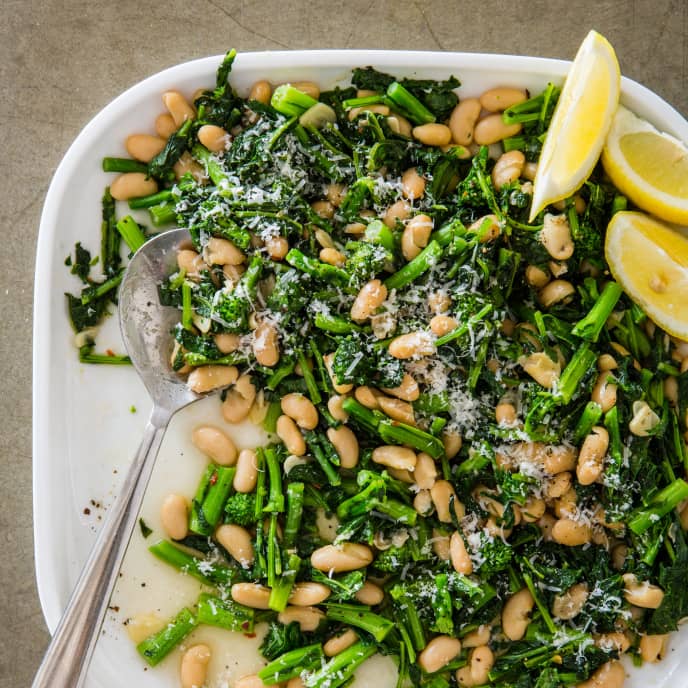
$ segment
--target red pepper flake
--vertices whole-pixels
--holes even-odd
[[[211,485],[217,484],[216,483],[218,479],[218,473],[216,472],[214,472],[210,478],[209,483]]]
[[[86,515],[90,515],[91,511],[87,506],[85,509],[84,507],[83,513]]]
[[[110,349],[106,349],[106,352],[105,352],[107,356],[114,357],[115,355],[115,353]]]
[[[244,636],[247,638],[252,639],[256,637],[256,634],[254,633],[244,633]]]

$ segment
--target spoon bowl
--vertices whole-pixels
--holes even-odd
[[[119,314],[121,331],[125,346],[135,368],[155,403],[138,450],[128,470],[120,491],[104,523],[32,684],[33,688],[80,688],[83,683],[118,574],[138,516],[148,482],[167,426],[175,412],[203,396],[191,391],[171,367],[170,360],[173,325],[181,319],[179,309],[161,306],[157,286],[177,269],[176,252],[189,238],[187,230],[178,229],[165,232],[146,242],[131,259],[121,284],[119,294]]]

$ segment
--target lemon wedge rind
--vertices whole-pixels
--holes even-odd
[[[548,205],[569,197],[585,182],[597,163],[618,105],[620,90],[620,69],[613,47],[602,35],[591,30],[581,45],[569,71],[551,121],[538,163],[529,222],[532,222],[539,212]]]

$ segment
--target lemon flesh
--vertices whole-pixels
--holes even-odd
[[[660,132],[647,122],[620,106],[612,124],[602,155],[603,166],[615,185],[638,206],[665,220],[681,224],[688,224],[688,147],[670,135]]]
[[[607,40],[597,32],[591,31],[581,45],[568,74],[552,118],[539,160],[535,179],[530,221],[546,206],[568,197],[582,185],[590,174],[598,160],[618,104],[620,89],[620,70],[614,50]]]
[[[633,301],[640,305],[650,318],[667,332],[683,340],[688,340],[688,237],[641,212],[620,212],[615,214],[608,226],[605,247],[605,256],[614,277]]]

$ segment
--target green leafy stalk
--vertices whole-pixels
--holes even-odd
[[[112,157],[105,157],[102,161],[102,169],[104,172],[121,173],[140,173],[147,174],[148,169],[146,164],[132,159]]]
[[[359,641],[334,657],[320,668],[304,678],[304,685],[308,688],[338,688],[347,683],[361,664],[377,652],[375,644],[365,641]]]
[[[184,607],[162,630],[149,636],[137,645],[137,650],[150,666],[156,666],[179,644],[186,638],[197,625],[198,621],[194,614]]]
[[[117,229],[125,242],[132,252],[136,252],[146,241],[146,237],[140,227],[132,217],[129,214],[116,223]]]
[[[398,82],[392,82],[387,89],[387,95],[397,109],[398,109],[413,122],[417,124],[423,124],[435,122],[436,118],[420,101]]]
[[[324,658],[324,653],[321,644],[317,643],[289,651],[274,660],[258,672],[259,677],[266,686],[284,682],[299,675],[303,672],[314,669],[321,664]]]
[[[210,471],[205,473],[192,504],[189,526],[189,531],[207,536],[211,535],[223,512],[225,503],[232,488],[232,482],[236,471],[236,467],[210,466]]]
[[[348,604],[328,604],[326,613],[328,619],[339,622],[359,628],[371,634],[377,642],[382,642],[394,627],[394,622],[370,611],[367,608],[360,605]]]
[[[267,466],[269,482],[269,490],[268,501],[263,510],[266,513],[280,513],[284,511],[285,507],[285,500],[282,488],[282,479],[281,475],[282,469],[277,452],[274,447],[267,447],[264,451]]]
[[[616,281],[608,281],[589,313],[577,323],[571,333],[591,342],[597,342],[600,334],[623,292],[621,287]]]
[[[384,283],[388,290],[399,289],[413,282],[439,262],[443,254],[443,250],[439,243],[433,240],[428,243],[421,253],[409,262],[398,271],[386,279]]]
[[[628,519],[628,527],[635,533],[639,535],[643,533],[678,505],[679,503],[688,498],[688,483],[679,478],[657,493],[651,500],[648,506],[639,509]]]
[[[279,612],[283,611],[286,607],[301,564],[301,559],[295,554],[290,555],[286,565],[280,577],[275,580],[271,589],[269,604],[270,609]]]
[[[287,487],[287,509],[283,543],[286,550],[296,546],[303,513],[304,483],[300,482],[290,482]]]
[[[254,610],[234,602],[231,598],[223,599],[207,593],[201,593],[197,603],[197,617],[198,623],[215,626],[228,630],[245,633],[252,633],[254,628]]]
[[[271,98],[271,104],[273,108],[282,114],[288,117],[298,117],[318,102],[310,96],[299,90],[289,84],[283,84],[276,88]]]
[[[149,547],[149,551],[164,562],[208,585],[226,587],[236,581],[237,575],[236,570],[218,563],[209,561],[194,555],[166,540],[162,540]]]

